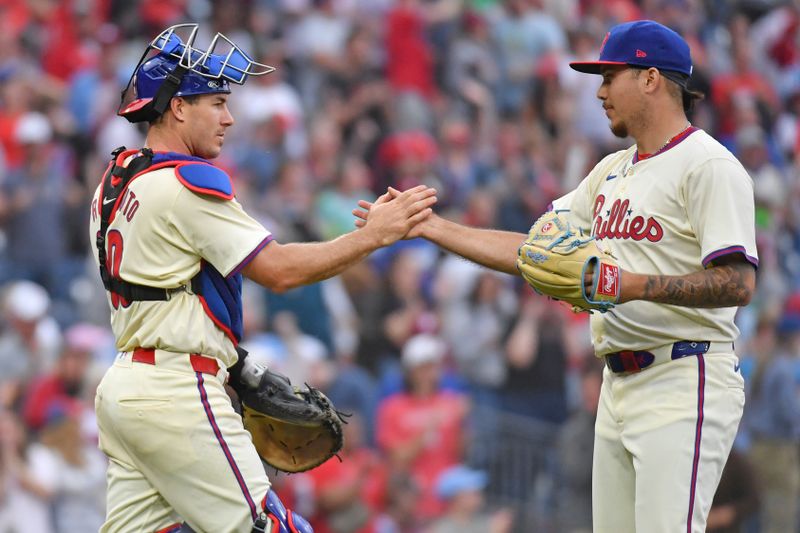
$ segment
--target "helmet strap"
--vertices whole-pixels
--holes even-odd
[[[178,63],[172,72],[167,75],[165,80],[160,87],[156,95],[153,99],[152,104],[153,111],[159,116],[164,113],[169,105],[170,101],[177,91],[185,74],[188,70],[187,68]]]
[[[150,122],[162,115],[168,107],[170,101],[174,96],[178,89],[184,76],[189,69],[178,63],[162,83],[153,99],[145,105],[137,109],[122,114],[129,122],[134,123],[147,121]],[[123,107],[125,95],[129,89],[134,76],[132,75],[121,95],[121,102],[118,115]],[[139,67],[137,66],[133,73],[137,72]],[[141,65],[144,55],[139,63]]]

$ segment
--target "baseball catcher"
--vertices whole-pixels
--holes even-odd
[[[239,358],[235,366],[230,368],[230,385],[237,393],[241,402],[245,427],[251,432],[256,449],[267,464],[287,472],[300,472],[319,465],[338,452],[343,444],[341,418],[328,399],[318,390],[308,387],[304,390],[292,386],[288,378],[248,361],[246,351],[237,347]],[[185,44],[177,34],[178,26],[167,29],[154,40],[143,57],[148,57],[150,48],[159,52],[137,68],[131,82],[135,84],[137,98],[119,112],[131,122],[150,121],[164,112],[165,107],[176,94],[186,97],[202,94],[229,93],[228,82],[243,84],[248,75],[262,75],[273,71],[272,67],[254,62],[235,45],[224,55],[211,53],[217,41],[228,41],[222,34],[215,38],[207,53],[192,47],[197,25],[186,25],[191,32]],[[129,283],[109,275],[107,270],[104,235],[119,197],[123,195],[133,177],[146,171],[153,166],[180,166],[179,173],[185,171],[186,158],[175,156],[170,160],[146,150],[136,158],[136,163],[123,168],[115,162],[106,173],[104,180],[100,238],[97,244],[102,279],[108,288],[130,300],[156,300],[169,298],[165,292]],[[219,298],[228,316],[236,316],[240,311],[231,309],[218,287],[225,285],[213,274],[202,269],[191,282],[191,291],[209,300]],[[203,187],[208,188],[211,166],[201,166]]]
[[[598,310],[603,313],[612,308],[619,300],[621,270],[610,253],[601,249],[594,237],[588,237],[573,228],[566,217],[554,211],[550,211],[541,216],[531,228],[527,238],[518,251],[517,267],[525,280],[539,293],[569,303],[575,312]]]
[[[260,366],[239,347],[244,334],[242,288],[245,277],[271,290],[282,291],[334,277],[375,250],[400,239],[431,213],[436,191],[425,186],[414,187],[375,208],[366,227],[327,242],[279,244],[271,232],[246,212],[237,199],[233,177],[212,162],[221,154],[228,128],[235,123],[227,104],[232,85],[243,85],[250,76],[267,75],[275,68],[257,62],[222,33],[215,34],[207,47],[197,47],[198,24],[180,24],[166,29],[148,44],[122,95],[118,114],[133,123],[149,123],[144,147],[115,150],[90,205],[90,235],[95,248],[95,260],[107,297],[118,355],[98,386],[95,407],[99,430],[99,447],[108,456],[106,520],[101,532],[154,531],[164,532],[311,533],[313,529],[303,517],[284,507],[271,485],[263,462],[290,473],[311,469],[335,455],[343,446],[342,417],[324,395],[312,387],[294,387],[287,378]],[[231,404],[225,385],[235,389],[242,404],[241,418]]]

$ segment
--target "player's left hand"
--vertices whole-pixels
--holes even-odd
[[[565,217],[553,212],[548,212],[541,216],[532,227],[527,239],[518,250],[517,268],[522,276],[537,292],[571,304],[575,312],[597,310],[604,312],[614,307],[620,300],[621,269],[612,255],[600,249],[594,238],[578,235]]]
[[[260,375],[257,386],[243,385],[239,390],[244,424],[252,436],[255,447],[264,462],[284,472],[301,472],[318,466],[340,451],[343,445],[343,415],[337,411],[329,399],[320,391],[307,385],[302,388],[293,386],[287,377],[262,367],[259,371]]]

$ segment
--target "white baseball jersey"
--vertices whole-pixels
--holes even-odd
[[[167,167],[148,172],[132,180],[107,233],[110,260],[116,274],[131,283],[162,288],[173,288],[188,284],[201,268],[201,261],[207,261],[225,276],[238,271],[271,237],[271,233],[246,213],[235,199],[225,200],[191,191],[175,177],[175,168]],[[126,307],[110,294],[112,328],[120,351],[129,351],[139,347],[150,347],[179,352],[206,354],[220,359],[225,366],[231,366],[237,359],[232,339],[207,314],[199,298],[187,292],[173,294],[169,301],[132,302]],[[100,226],[99,186],[91,205],[90,235],[93,243]]]
[[[592,339],[598,356],[625,351],[661,354],[661,362],[634,373],[605,371],[596,422],[593,467],[593,530],[599,533],[674,532],[698,533],[705,531],[706,519],[745,404],[743,382],[731,344],[739,333],[734,324],[735,307],[708,309],[675,306],[636,300],[591,316]],[[653,156],[639,158],[635,146],[605,157],[574,191],[554,202],[554,209],[567,210],[571,222],[591,234],[618,259],[621,268],[641,274],[684,275],[700,271],[718,256],[739,252],[757,266],[752,181],[736,158],[705,132],[690,127]],[[707,352],[687,357],[675,357],[674,342],[685,341],[712,341]],[[614,278],[600,283],[616,283]]]
[[[616,257],[623,269],[642,274],[683,275],[701,270],[717,257],[737,251],[743,254],[756,266],[758,262],[755,242],[753,188],[752,179],[732,154],[704,131],[690,127],[654,157],[639,159],[635,146],[606,156],[580,184],[578,188],[554,202],[554,209],[569,211],[569,220],[591,234]],[[598,355],[624,350],[652,348],[685,339],[709,341],[733,342],[739,334],[734,322],[735,307],[704,309],[660,304],[637,300],[620,305],[608,312],[591,314],[591,325],[593,344]]]
[[[155,531],[174,532],[184,520],[197,532],[224,531],[249,532],[271,485],[249,435],[224,389],[225,371],[211,375],[193,366],[190,354],[197,353],[215,358],[228,368],[236,361],[233,330],[214,312],[215,296],[203,289],[203,297],[184,291],[172,293],[167,301],[125,301],[117,294],[109,293],[112,326],[120,353],[98,387],[95,404],[99,429],[99,446],[109,458],[107,516],[101,532]],[[272,238],[268,231],[246,214],[232,195],[232,186],[220,172],[202,163],[193,163],[199,181],[189,184],[187,174],[176,173],[175,163],[165,163],[130,179],[106,234],[108,274],[134,284],[160,288],[185,287],[206,263],[230,279]],[[92,201],[90,229],[93,243],[100,226],[101,184]],[[150,363],[135,360],[131,352],[137,348],[154,348]],[[230,187],[230,193],[215,197],[213,185]]]

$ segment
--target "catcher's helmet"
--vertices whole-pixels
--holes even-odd
[[[198,24],[180,24],[166,29],[149,44],[122,94],[119,114],[131,122],[152,121],[165,111],[172,97],[230,92],[229,82],[243,84],[249,75],[262,75],[275,71],[274,67],[255,62],[233,42],[222,34],[216,33],[206,52],[193,47],[198,28]],[[124,104],[132,84],[134,97]],[[178,36],[177,31],[187,32],[188,36],[184,41]],[[226,51],[215,53],[219,45],[226,47]]]

